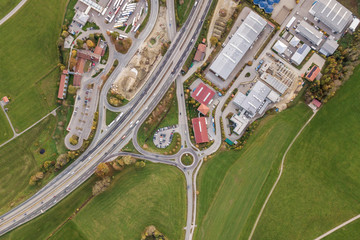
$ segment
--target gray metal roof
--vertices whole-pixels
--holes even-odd
[[[267,73],[263,73],[261,76],[261,79],[265,81],[267,83],[277,91],[282,94],[289,88],[279,80],[273,76]]]
[[[222,78],[226,80],[236,66],[257,38],[266,25],[267,23],[264,19],[257,14],[251,11],[237,30],[232,37],[225,47],[220,53],[213,63],[211,64],[210,69],[211,70]]]
[[[307,21],[302,20],[298,26],[297,28],[297,32],[298,32],[307,39],[311,42],[317,46],[321,43],[323,35],[323,33],[322,33],[306,22]]]
[[[342,32],[350,21],[352,20],[352,15],[351,11],[350,11],[338,2],[334,0],[317,0],[313,6],[309,11],[311,14],[320,19],[320,21],[327,25],[328,27],[332,29],[333,32]]]
[[[339,45],[334,39],[328,38],[323,45],[320,50],[320,52],[327,56],[332,55],[338,47]]]
[[[241,92],[238,92],[235,96],[232,101],[233,101],[233,102],[236,106],[241,107],[241,103],[245,100],[246,96],[246,95]]]
[[[263,106],[267,97],[271,91],[271,89],[262,82],[261,81],[257,81],[256,83],[249,93],[240,105],[242,109],[246,110],[248,114],[249,113],[250,117],[253,117]]]
[[[296,65],[300,65],[303,60],[305,59],[306,55],[310,52],[311,48],[306,44],[303,44],[294,54],[291,59],[291,61],[295,63]]]

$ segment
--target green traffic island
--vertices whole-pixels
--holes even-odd
[[[188,153],[184,154],[181,157],[181,163],[186,166],[188,166],[192,165],[194,160],[192,155],[190,154],[186,154]]]
[[[129,143],[122,148],[121,151],[126,152],[128,152],[140,154],[135,147],[132,140],[130,140]]]
[[[148,151],[161,153],[166,154],[173,154],[179,151],[181,147],[181,138],[179,134],[175,132],[172,141],[168,147],[164,148],[160,148],[156,147],[153,141],[154,135],[158,129],[169,126],[172,126],[178,124],[178,107],[176,95],[176,91],[175,84],[172,84],[167,92],[157,106],[140,127],[139,132],[137,138],[139,145],[144,149]]]
[[[116,117],[121,113],[119,112],[115,112],[111,111],[108,109],[106,109],[106,125],[108,125],[116,119]]]
[[[120,94],[118,94],[115,90],[111,89],[108,92],[107,96],[107,100],[110,105],[114,107],[119,107],[124,106],[129,102],[125,97]]]

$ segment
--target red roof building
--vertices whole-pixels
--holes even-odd
[[[61,76],[59,88],[58,93],[58,98],[60,99],[64,99],[66,97],[66,93],[68,81],[68,76],[67,76],[63,74]]]
[[[204,117],[198,117],[200,118],[196,118],[192,119],[193,131],[194,131],[195,139],[196,143],[200,143],[209,142],[208,134],[207,129],[206,122],[206,118]]]
[[[9,100],[7,96],[4,96],[2,99],[2,100],[5,104],[9,103]]]
[[[314,65],[307,75],[306,76],[305,78],[310,81],[312,82],[317,77],[321,70],[317,65]]]
[[[205,106],[207,105],[201,104],[197,110],[204,115],[206,115],[209,111],[209,107]]]
[[[194,61],[198,61],[198,62],[203,60],[205,55],[206,47],[206,45],[202,43],[201,42],[198,46],[194,59]]]
[[[316,99],[313,99],[311,103],[312,104],[317,108],[320,108],[321,106],[321,102]]]
[[[208,87],[203,83],[200,83],[196,88],[191,94],[191,98],[192,97],[199,102],[205,105],[209,105],[208,104],[213,97],[214,97],[215,93],[215,92]]]
[[[100,55],[101,57],[105,54],[106,46],[106,45],[100,38],[97,44],[97,45],[94,50],[94,54]]]
[[[74,86],[80,86],[81,84],[82,75],[84,72],[84,67],[86,62],[85,59],[81,58],[78,58],[77,65],[76,63],[75,72],[78,74],[74,74],[73,85]]]
[[[80,58],[91,61],[96,63],[99,62],[100,58],[100,55],[98,54],[96,54],[88,50],[78,50],[77,55],[78,58],[80,59]]]

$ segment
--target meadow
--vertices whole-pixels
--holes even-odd
[[[0,72],[0,97],[5,95],[11,98],[10,102],[7,106],[9,109],[9,116],[17,132],[21,132],[56,107],[56,100],[57,88],[59,80],[59,71],[57,65],[59,61],[58,49],[56,43],[60,33],[67,1],[63,0],[45,1],[47,0],[41,0],[37,1],[29,1],[10,19],[0,26],[0,45],[2,50],[0,52],[1,65]]]
[[[147,162],[145,167],[139,170],[132,166],[115,175],[110,187],[103,193],[95,197],[70,221],[57,231],[50,239],[139,239],[142,231],[149,225],[154,225],[170,239],[184,239],[184,227],[186,223],[186,203],[185,180],[181,172],[176,168],[169,166],[151,163]],[[96,178],[92,177],[72,194],[41,216],[6,235],[2,239],[45,239],[78,208],[91,196],[91,189]]]
[[[195,239],[247,239],[249,229],[256,216],[266,195],[262,194],[268,192],[278,173],[278,168],[281,158],[287,147],[297,132],[306,121],[311,114],[310,108],[300,101],[295,106],[280,113],[273,113],[260,120],[260,124],[243,149],[238,151],[221,150],[205,162],[201,169],[197,180],[199,193],[198,199],[197,228]]]
[[[5,114],[2,110],[1,108],[0,110],[0,127],[1,125],[0,132],[0,144],[11,138],[13,135],[13,133],[10,126]]]
[[[360,73],[359,65],[352,76],[336,94],[317,114],[297,140],[287,155],[285,162],[285,171],[266,207],[254,235],[254,239],[308,239],[317,237],[358,214],[360,210],[360,174],[360,150],[359,146],[360,132],[360,109],[358,104],[360,100],[358,77]],[[351,233],[359,235],[360,230],[358,228]]]
[[[1,1],[0,2],[0,19],[7,15],[21,0],[3,0]]]

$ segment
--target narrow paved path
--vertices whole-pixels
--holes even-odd
[[[47,114],[39,120],[33,124],[23,131],[18,134],[15,134],[12,138],[1,144],[0,143],[0,148],[16,138],[21,135],[35,126],[40,122],[46,118],[51,114],[55,116],[56,116],[56,110],[60,107],[58,107],[56,108]]]
[[[0,20],[0,25],[1,25],[14,15],[27,1],[28,0],[22,0],[19,4],[12,9],[9,13]]]
[[[315,239],[315,240],[319,240],[322,239],[327,236],[341,228],[354,221],[360,218],[360,214],[343,223],[332,229],[320,236]]]
[[[8,115],[7,112],[6,112],[4,107],[3,104],[0,104],[4,113],[6,117],[13,132],[13,137],[17,135],[17,134]]]
[[[279,175],[274,184],[265,201],[255,222],[249,237],[249,240],[252,239],[254,233],[258,223],[265,208],[270,198],[280,179],[282,175],[283,171],[284,163],[288,152],[291,148],[294,143],[300,135],[305,128],[310,122],[316,114],[317,112],[318,111],[314,111],[314,112],[312,115],[299,131],[290,144],[286,150],[282,158]]]

